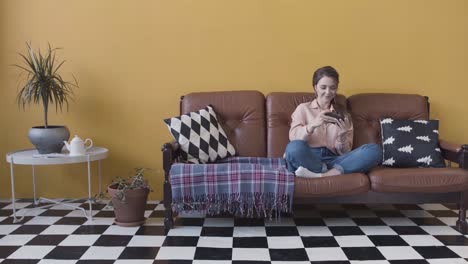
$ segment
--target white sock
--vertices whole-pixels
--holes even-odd
[[[320,173],[315,173],[309,170],[308,169],[301,166],[295,171],[295,175],[299,177],[313,178],[318,177],[322,177],[322,174]]]

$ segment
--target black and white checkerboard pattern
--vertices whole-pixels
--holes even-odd
[[[113,225],[113,211],[104,204],[96,204],[93,208],[94,221],[90,222],[84,217],[81,211],[58,205],[45,209],[34,208],[30,200],[19,200],[17,206],[23,208],[18,214],[27,214],[21,223],[13,223],[11,205],[9,201],[0,201],[0,263],[181,263],[360,263],[468,263],[468,235],[462,235],[453,228],[457,218],[456,205],[444,204],[397,205],[336,205],[296,206],[294,217],[284,216],[279,220],[237,219],[225,216],[204,218],[193,214],[177,218],[175,227],[165,236],[163,224],[163,205],[156,201],[149,202],[146,213],[147,221],[144,226],[125,228]],[[82,207],[87,209],[87,204],[83,202]]]

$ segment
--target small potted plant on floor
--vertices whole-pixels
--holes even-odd
[[[145,218],[144,214],[146,206],[148,195],[152,190],[148,183],[147,179],[145,179],[145,172],[149,170],[145,168],[136,168],[132,174],[128,178],[116,177],[108,187],[108,192],[111,198],[111,203],[114,209],[115,217],[115,224],[122,226],[137,226],[142,224],[145,222]]]
[[[24,65],[13,65],[25,71],[26,77],[17,97],[17,103],[24,108],[32,103],[37,104],[42,104],[44,112],[44,125],[32,127],[29,132],[28,137],[31,142],[41,154],[54,153],[61,152],[64,142],[69,140],[69,131],[66,126],[48,125],[48,110],[51,105],[55,105],[56,111],[61,110],[65,104],[68,109],[68,101],[73,94],[71,89],[78,86],[76,79],[72,82],[65,81],[58,72],[65,61],[56,61],[56,52],[57,48],[53,48],[49,45],[47,50],[44,54],[39,50],[35,52],[29,43],[26,43],[28,48],[25,55],[20,54],[24,61]]]

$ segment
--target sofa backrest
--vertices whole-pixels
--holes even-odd
[[[224,91],[222,92],[207,92],[191,93],[186,95],[181,98],[180,108],[181,114],[196,111],[207,106],[208,104],[212,105],[216,113],[220,123],[224,129],[230,141],[235,148],[239,156],[245,156],[262,157],[266,156],[265,100],[264,95],[257,91]]]
[[[291,121],[291,115],[299,104],[308,102],[315,98],[314,93],[294,92],[276,92],[266,95],[266,101],[267,127],[267,157],[282,157],[285,149],[289,141],[289,132]],[[337,104],[338,104],[346,109],[346,97],[342,95],[338,95],[336,99]]]
[[[239,156],[265,157],[282,157],[286,146],[289,141],[289,132],[291,121],[291,115],[299,104],[310,101],[316,96],[312,93],[296,92],[278,92],[270,93],[265,97],[260,91],[225,91],[221,92],[209,92],[191,93],[182,97],[180,106],[181,114],[196,111],[211,103],[217,114],[219,121],[225,130],[229,139],[236,149]],[[396,94],[371,93],[353,95],[348,98],[342,95],[338,95],[336,101],[350,113],[353,119],[354,131],[354,148],[367,143],[381,143],[380,118],[385,117],[396,119],[429,119],[429,111],[427,99],[423,96],[412,94]]]
[[[376,143],[381,144],[381,137],[380,118],[389,117],[395,119],[407,119],[411,120],[422,119],[429,120],[429,112],[428,101],[424,96],[412,94],[399,94],[369,93],[367,94],[358,94],[348,97],[348,111],[352,114],[354,129],[354,140],[353,147],[355,148],[367,143]]]

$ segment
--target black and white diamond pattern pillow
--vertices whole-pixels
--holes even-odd
[[[223,129],[219,123],[215,112],[211,106],[208,106],[200,110],[192,112],[176,117],[165,119],[164,121],[167,125],[171,133],[180,146],[181,150],[182,159],[194,163],[202,163],[213,162],[219,159],[225,158],[230,156],[234,156],[236,152],[233,146],[229,141]]]
[[[380,120],[382,136],[383,161],[381,165],[392,167],[406,168],[413,167],[445,167],[444,160],[438,146],[438,129],[439,125],[438,120],[395,120],[391,118],[384,118]]]

